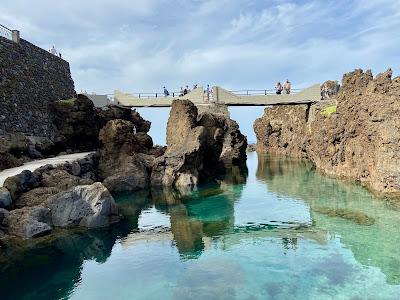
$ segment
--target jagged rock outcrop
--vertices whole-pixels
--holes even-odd
[[[236,121],[230,119],[230,114],[227,106],[222,104],[211,104],[213,105],[202,106],[198,107],[200,114],[205,113],[216,115],[220,119],[219,123],[223,124],[224,134],[223,141],[224,139],[222,151],[220,157],[220,161],[221,169],[228,168],[232,166],[243,166],[246,164],[247,154],[246,156],[247,142],[247,137],[240,132],[239,126]]]
[[[398,116],[400,112],[400,77],[391,80],[392,73],[390,69],[373,78],[371,71],[356,70],[343,76],[342,85],[337,98],[327,103],[323,102],[309,107],[305,105],[291,106],[277,106],[266,110],[264,116],[256,121],[254,125],[258,141],[258,150],[276,152],[292,156],[305,158],[311,160],[318,169],[335,176],[353,178],[375,191],[387,196],[395,197],[400,196],[400,123]]]
[[[144,160],[139,153],[147,153],[151,152],[152,140],[146,133],[135,133],[135,127],[132,122],[124,120],[112,120],[107,123],[100,133],[99,138],[102,144],[99,154],[100,158],[98,168],[100,177],[104,180],[103,183],[111,192],[136,191],[147,187],[149,179],[149,171]]]
[[[198,113],[197,107],[191,102],[187,100],[173,101],[167,127],[167,149],[164,155],[156,159],[152,170],[151,181],[151,186],[173,186],[177,187],[194,186],[201,182],[211,178],[217,173],[225,139],[225,135],[229,137],[227,141],[228,146],[235,143],[232,140],[238,138],[240,132],[228,118],[222,114],[214,114],[207,112]],[[241,151],[239,155],[231,148],[225,152],[231,151],[232,156],[240,157]],[[244,156],[245,158],[246,141],[237,146],[243,147]]]
[[[61,100],[53,102],[51,106],[54,119],[54,123],[58,131],[56,143],[60,149],[78,149],[84,151],[95,149],[98,145],[98,134],[100,129],[100,125],[96,114],[93,102],[89,98],[84,95],[78,95],[77,98],[66,100]]]
[[[328,80],[321,85],[321,96],[323,100],[327,100],[333,97],[337,96],[338,93],[340,88],[338,81],[336,81]]]
[[[98,137],[101,128],[105,126],[109,121],[119,119],[128,121],[132,123],[136,132],[142,132],[147,133],[150,128],[151,122],[144,120],[139,113],[128,108],[113,106],[109,106],[103,109],[95,108],[93,102],[85,95],[79,94],[77,98],[66,100],[55,101],[52,105],[52,110],[54,117],[54,122],[58,130],[57,143],[59,149],[77,149],[83,151],[96,149],[99,145]]]

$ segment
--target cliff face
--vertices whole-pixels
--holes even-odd
[[[392,80],[391,69],[373,78],[372,73],[368,71],[356,70],[343,76],[342,87],[336,98],[313,105],[281,106],[266,109],[264,116],[256,120],[254,127],[258,142],[257,147],[259,151],[264,151],[278,153],[294,157],[305,158],[313,162],[317,168],[331,175],[351,178],[384,195],[394,197],[400,196],[400,119],[398,118],[400,109],[400,76]]]

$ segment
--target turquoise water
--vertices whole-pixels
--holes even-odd
[[[125,217],[122,223],[108,229],[69,233],[61,232],[51,239],[47,238],[24,247],[4,249],[0,275],[1,299],[400,299],[400,210],[398,205],[375,197],[358,185],[342,182],[320,175],[307,163],[250,153],[248,160],[248,176],[234,170],[217,184],[208,186],[190,193],[156,190],[117,197],[121,211]]]

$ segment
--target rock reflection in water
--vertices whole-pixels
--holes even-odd
[[[306,162],[293,159],[266,155],[259,155],[259,161],[256,175],[258,180],[265,182],[269,190],[278,194],[301,199],[310,205],[313,222],[317,229],[326,230],[334,236],[339,236],[342,243],[347,247],[351,249],[356,259],[363,265],[378,267],[387,277],[387,282],[391,284],[400,284],[400,237],[398,227],[392,225],[398,223],[400,214],[398,210],[388,207],[387,202],[383,199],[376,198],[363,187],[350,182],[338,182],[338,180],[325,176],[315,171],[312,165]]]
[[[265,156],[259,156],[256,178],[240,170],[234,170],[216,183],[194,190],[159,189],[117,196],[116,200],[124,217],[120,223],[107,229],[88,231],[60,232],[56,235],[33,240],[27,245],[3,249],[4,260],[0,267],[1,299],[61,299],[70,298],[81,299],[91,295],[107,297],[115,294],[116,298],[155,298],[180,299],[193,298],[250,299],[256,292],[262,299],[272,297],[287,299],[290,295],[307,297],[324,289],[332,293],[347,289],[344,299],[354,295],[352,285],[364,288],[362,280],[374,279],[364,266],[379,267],[379,276],[385,275],[389,284],[400,284],[399,237],[397,228],[393,225],[398,223],[400,212],[388,208],[385,202],[372,196],[358,185],[342,183],[320,175],[307,163]],[[374,223],[364,223],[373,218]],[[109,284],[104,291],[103,284]]]

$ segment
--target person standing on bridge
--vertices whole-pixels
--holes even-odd
[[[167,90],[165,86],[163,88],[164,97],[168,97],[170,94],[168,90]]]
[[[54,45],[49,49],[49,52],[54,55],[57,55],[57,52]]]
[[[291,92],[291,84],[289,80],[287,78],[286,80],[283,87],[286,93],[286,94],[290,94]]]
[[[282,92],[283,88],[280,82],[277,82],[275,86],[277,96],[278,94],[279,96]]]

